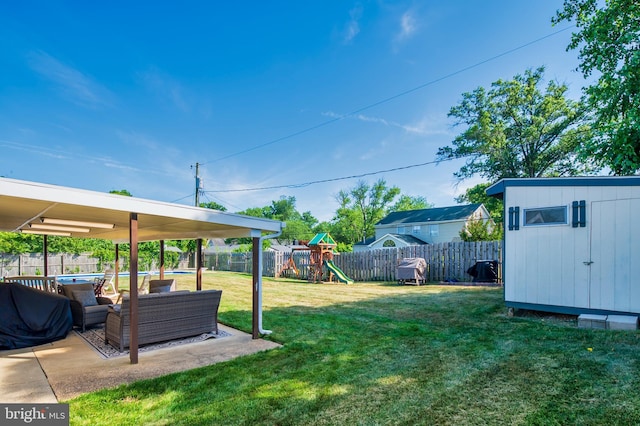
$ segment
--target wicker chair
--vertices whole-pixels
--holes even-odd
[[[70,300],[70,305],[73,321],[73,325],[79,327],[85,332],[87,326],[104,323],[106,319],[109,306],[113,301],[108,297],[95,296],[93,283],[85,284],[58,284],[62,290],[62,294]],[[94,296],[91,299],[90,295]]]

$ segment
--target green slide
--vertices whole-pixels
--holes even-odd
[[[345,275],[343,271],[336,266],[331,260],[325,260],[324,263],[331,272],[336,276],[338,280],[347,284],[352,284],[354,281]]]

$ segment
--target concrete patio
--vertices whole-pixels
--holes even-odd
[[[53,343],[30,348],[0,351],[0,403],[52,403],[65,401],[85,393],[173,373],[210,365],[266,350],[278,348],[279,344],[261,339],[252,339],[251,335],[225,326],[221,324],[219,328],[232,334],[228,337],[140,353],[138,364],[131,364],[128,356],[122,356],[105,360],[79,336],[72,332],[64,339]]]

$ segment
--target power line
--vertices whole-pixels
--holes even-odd
[[[172,201],[172,203],[176,203],[185,199],[193,197],[194,195],[195,194],[191,193],[187,195],[178,199]]]
[[[301,188],[315,184],[346,180],[365,177],[383,173],[393,172],[403,170],[434,164],[437,164],[446,161],[450,161],[464,157],[456,157],[454,158],[439,160],[434,160],[427,162],[410,165],[383,170],[355,175],[333,178],[324,179],[297,184],[288,184],[265,187],[234,189],[219,190],[203,191],[206,193],[220,193],[243,192],[278,189],[285,188]]]
[[[472,157],[480,156],[474,153],[474,154],[461,155],[452,157],[415,164],[377,171],[360,174],[341,177],[331,178],[313,181],[297,184],[287,184],[264,187],[220,190],[202,191],[205,193],[220,193],[243,192],[289,188],[301,188],[315,184],[360,178],[385,173],[403,170],[450,161]],[[591,129],[576,129],[575,134],[587,134],[591,132]]]
[[[575,27],[574,25],[563,28],[557,31],[521,45],[498,54],[489,58],[463,68],[394,95],[364,106],[346,114],[327,120],[315,125],[272,140],[210,161],[199,163],[202,165],[220,161],[240,155],[304,134],[360,113],[367,110],[407,95],[442,81],[485,64],[539,42]]]

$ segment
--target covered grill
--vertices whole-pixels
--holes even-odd
[[[424,258],[404,258],[398,262],[396,270],[396,277],[399,284],[413,283],[417,285],[424,283],[427,270],[427,264]]]

